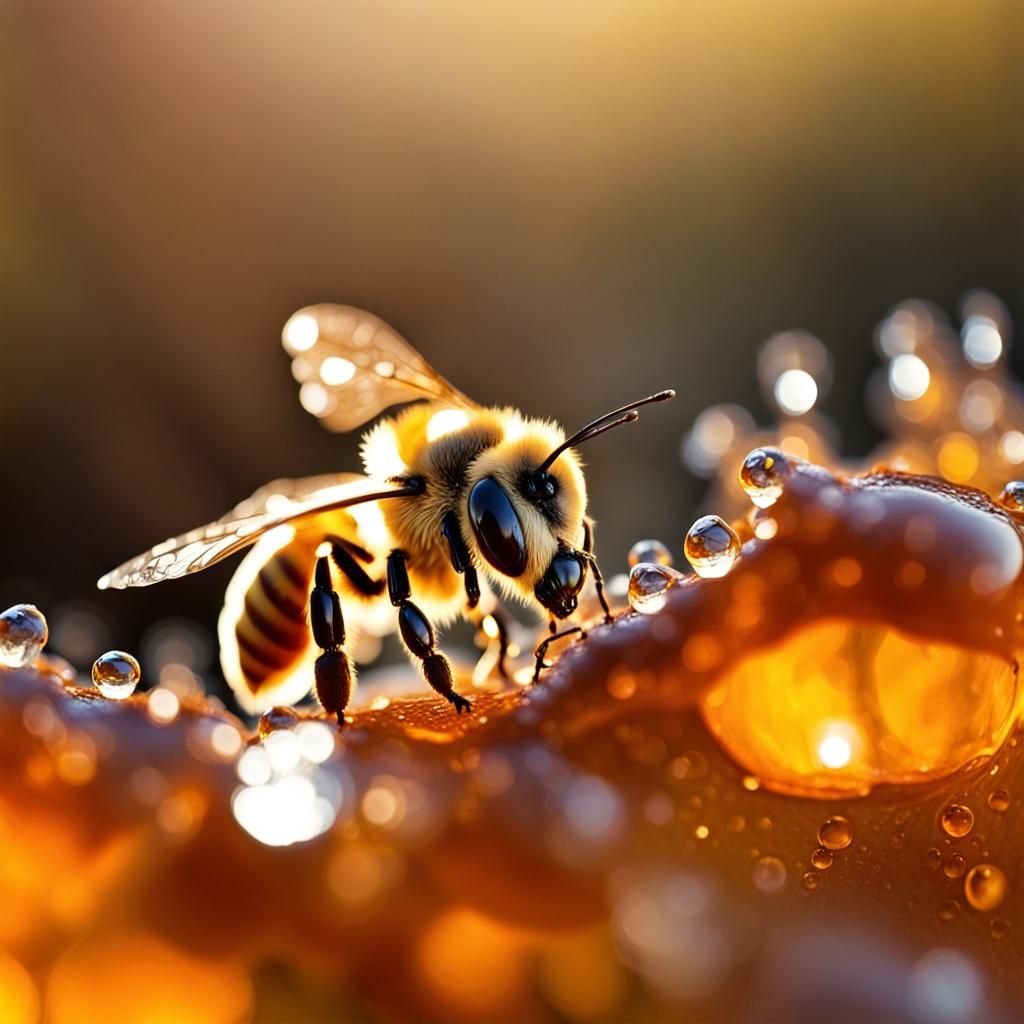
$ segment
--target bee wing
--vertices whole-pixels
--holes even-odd
[[[99,589],[120,589],[147,585],[201,571],[253,543],[262,535],[275,528],[313,514],[391,497],[411,496],[420,492],[417,488],[399,486],[385,489],[367,478],[352,474],[334,474],[296,480],[281,479],[268,484],[216,521],[165,541],[106,574],[96,583]]]
[[[426,399],[474,409],[476,404],[435,371],[398,333],[380,318],[351,306],[322,304],[303,308],[291,317],[282,331],[283,348],[293,357],[291,372],[300,385],[300,402],[331,431],[344,432],[358,428],[391,405]]]

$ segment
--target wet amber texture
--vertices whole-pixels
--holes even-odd
[[[931,977],[966,971],[996,1014],[1020,1013],[1023,767],[1016,732],[1015,658],[1022,636],[1021,542],[1014,519],[979,493],[897,473],[845,478],[795,462],[771,514],[778,530],[763,542],[738,522],[744,549],[732,571],[720,580],[688,577],[670,588],[660,613],[625,614],[568,648],[534,688],[477,694],[473,715],[455,718],[439,700],[418,696],[357,709],[340,733],[307,714],[269,714],[242,746],[240,723],[200,704],[141,694],[116,703],[65,687],[59,677],[23,668],[0,677],[2,875],[2,998],[41,1001],[56,1023],[99,1020],[97,1007],[114,1007],[121,1019],[257,1020],[329,1006],[344,1019],[461,1020],[661,1020],[684,1009],[698,1019],[802,1019],[822,1012],[812,980],[841,984],[853,961],[873,983],[849,997],[851,1013],[917,1019],[937,996]],[[909,592],[900,585],[908,560],[921,567]],[[821,747],[818,725],[849,743]],[[310,820],[294,816],[308,798]]]

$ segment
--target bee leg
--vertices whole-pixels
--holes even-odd
[[[404,643],[411,654],[419,659],[425,679],[434,690],[452,704],[458,713],[471,708],[470,701],[454,691],[451,666],[444,654],[436,650],[434,630],[429,620],[419,607],[410,600],[411,591],[405,563],[407,557],[403,551],[396,549],[389,554],[387,562],[387,577],[389,597],[393,606],[398,609],[399,630]]]
[[[545,658],[548,647],[554,642],[567,636],[575,634],[580,634],[585,637],[584,631],[578,626],[572,626],[560,632],[554,633],[543,640],[538,646],[535,651],[536,662],[533,679],[533,684],[538,681],[542,670],[546,667]]]
[[[612,622],[613,616],[604,591],[604,579],[593,552],[594,542],[594,536],[593,521],[588,517],[584,519],[583,553],[592,571],[597,595],[603,611],[606,622]]]
[[[383,580],[374,580],[358,562],[372,562],[372,556],[362,548],[351,542],[331,535],[327,539],[331,546],[331,557],[337,567],[344,575],[358,593],[368,597],[376,596],[382,593],[385,585]]]
[[[336,716],[340,724],[351,693],[351,669],[347,656],[341,648],[345,638],[345,630],[339,598],[332,586],[328,558],[322,557],[317,560],[313,588],[310,598],[310,622],[315,642],[323,650],[315,664],[316,695],[326,711]]]

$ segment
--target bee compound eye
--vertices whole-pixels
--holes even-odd
[[[515,578],[522,575],[526,568],[527,554],[522,526],[510,499],[504,489],[493,478],[487,477],[476,483],[469,494],[469,516],[476,539],[484,558],[496,569],[504,575]]]

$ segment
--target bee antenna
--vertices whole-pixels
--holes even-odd
[[[675,397],[675,390],[668,389],[608,412],[587,424],[555,448],[536,471],[539,474],[545,473],[559,456],[566,450],[618,426],[636,421],[639,417],[638,408],[645,405],[667,401]]]

